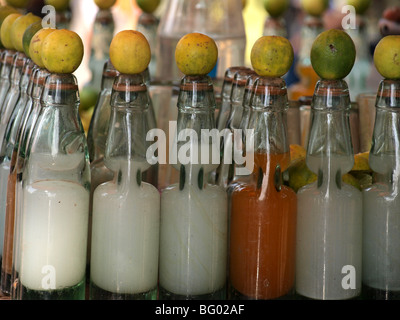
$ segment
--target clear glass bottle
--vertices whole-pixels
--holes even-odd
[[[6,97],[11,85],[11,73],[13,66],[14,60],[14,56],[17,52],[13,50],[4,50],[2,56],[2,61],[0,73],[0,114],[2,114],[4,109],[3,107]]]
[[[300,48],[299,51],[295,68],[297,74],[300,80],[296,83],[292,84],[288,89],[288,94],[289,100],[297,100],[301,97],[306,96],[312,96],[317,82],[319,78],[315,72],[311,64],[310,54],[312,45],[315,39],[323,30],[323,22],[320,17],[306,16],[304,20],[304,24],[301,30]]]
[[[252,111],[247,128],[254,130],[254,139],[245,143],[253,143],[254,157],[254,166],[250,181],[237,184],[231,193],[230,224],[230,261],[229,276],[230,282],[229,299],[257,299],[261,300],[282,298],[290,295],[294,291],[296,214],[297,201],[295,192],[282,184],[282,173],[288,168],[290,161],[289,146],[287,140],[286,114],[288,107],[287,93],[285,81],[280,78],[259,77],[254,83],[251,104]]]
[[[233,145],[235,130],[238,130],[241,122],[244,110],[243,103],[244,94],[248,77],[255,72],[248,68],[243,68],[243,69],[236,71],[232,81],[231,92],[229,102],[230,100],[229,112],[225,127],[220,130],[227,129],[225,132],[224,137],[221,143],[221,159],[219,167],[217,168],[216,183],[222,187],[227,188],[233,177],[234,173],[234,148],[239,147],[242,151],[242,146]],[[224,152],[230,152],[231,157]]]
[[[370,76],[372,64],[372,60],[369,53],[369,45],[367,31],[367,26],[365,20],[363,16],[357,16],[356,20],[357,24],[356,28],[350,28],[346,30],[352,39],[355,45],[356,49],[356,57],[354,65],[346,80],[348,84],[353,99],[355,102],[359,94],[369,92],[369,88],[367,84],[368,77]]]
[[[308,299],[329,300],[339,300],[357,298],[361,291],[362,215],[362,196],[360,191],[354,187],[343,182],[341,177],[352,169],[354,162],[349,123],[350,99],[347,83],[343,80],[320,80],[317,84],[311,105],[311,125],[307,150],[306,163],[309,169],[318,176],[317,182],[302,187],[297,193],[298,205],[296,277],[296,290],[299,295]]]
[[[22,203],[22,176],[26,162],[28,145],[31,138],[34,127],[42,108],[40,101],[44,86],[45,81],[49,73],[46,69],[35,67],[32,71],[31,78],[27,89],[29,97],[24,110],[24,114],[22,122],[17,134],[16,143],[14,147],[9,177],[9,184],[7,190],[7,197],[9,205],[7,203],[7,215],[11,217],[10,220],[14,217],[14,234],[12,259],[11,288],[11,299],[18,299],[19,289],[18,283],[19,283],[20,257],[19,253],[20,243],[20,234]],[[12,206],[14,203],[14,209]]]
[[[95,19],[93,25],[92,37],[91,42],[91,50],[89,62],[89,66],[91,73],[91,79],[89,85],[100,93],[101,88],[103,71],[104,64],[106,63],[109,58],[109,49],[114,33],[115,26],[114,19],[111,9],[99,9],[96,14]]]
[[[157,295],[159,241],[160,207],[160,195],[156,187],[142,180],[142,173],[150,167],[146,157],[146,152],[151,143],[145,139],[149,129],[148,116],[150,100],[141,74],[131,75],[120,74],[116,79],[113,86],[111,102],[112,110],[104,159],[106,166],[115,173],[113,180],[105,183],[96,188],[93,195],[93,215],[90,268],[90,298],[95,300],[102,299],[156,299]]]
[[[269,16],[265,19],[265,20],[263,28],[263,35],[266,36],[279,36],[287,38],[288,37],[286,24],[284,19],[281,17],[276,18]]]
[[[159,299],[224,299],[226,294],[227,234],[227,196],[225,190],[218,186],[205,183],[207,175],[218,166],[219,158],[219,140],[207,137],[208,130],[215,129],[215,100],[213,86],[210,76],[185,76],[182,80],[178,100],[178,115],[176,133],[174,144],[170,147],[176,156],[176,161],[170,158],[170,162],[180,173],[179,183],[171,185],[163,190],[161,197],[160,256],[159,273]],[[185,138],[185,134],[191,134],[188,142]],[[188,147],[190,156],[185,157]]]
[[[11,279],[12,266],[13,244],[14,235],[15,181],[15,176],[11,175],[15,165],[16,156],[15,151],[18,147],[19,131],[20,133],[26,114],[26,107],[29,99],[28,88],[34,66],[32,59],[27,59],[23,67],[20,82],[20,96],[7,124],[3,142],[0,148],[2,163],[1,163],[0,180],[3,184],[0,186],[0,190],[6,194],[5,219],[3,257],[1,267],[1,291],[9,295],[11,290]]]
[[[148,67],[150,76],[153,78],[156,73],[156,43],[157,31],[159,24],[159,18],[152,13],[142,12],[143,13],[139,16],[136,29],[144,35],[149,43],[151,50],[151,59]]]
[[[29,141],[22,178],[22,198],[19,232],[19,243],[16,261],[19,265],[18,299],[27,300],[33,299],[62,300],[85,299],[85,276],[90,190],[90,175],[88,154],[85,134],[78,115],[79,97],[77,80],[72,74],[50,74],[46,80],[41,99],[42,108]]]
[[[382,80],[378,90],[376,102],[376,118],[372,141],[372,145],[369,155],[369,163],[376,176],[371,187],[363,191],[363,259],[362,280],[363,284],[362,295],[363,299],[374,300],[398,300],[400,296],[400,265],[398,261],[398,249],[400,242],[399,226],[400,222],[400,147],[399,143],[400,133],[400,120],[399,116],[400,100],[400,82],[396,80]]]
[[[171,0],[167,2],[164,14],[161,18],[157,36],[157,42],[156,53],[157,65],[155,78],[169,82],[179,83],[182,76],[182,74],[177,67],[174,58],[175,48],[180,38],[186,34],[192,32],[199,32],[207,35],[214,39],[217,45],[219,58],[216,66],[210,75],[218,81],[223,81],[225,71],[232,66],[240,66],[244,64],[246,41],[246,36],[242,12],[242,2],[238,0]]]

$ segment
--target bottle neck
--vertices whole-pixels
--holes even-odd
[[[311,66],[310,54],[313,43],[315,39],[323,30],[323,24],[322,19],[318,17],[306,16],[304,21],[304,25],[301,31],[301,44],[299,55],[299,60],[298,64],[302,66]]]
[[[372,144],[369,157],[369,163],[372,170],[378,174],[382,175],[383,180],[389,181],[389,183],[398,188],[400,187],[400,82],[396,80],[382,80],[379,86],[376,102],[376,112],[375,123],[372,140]]]
[[[109,125],[108,134],[104,159],[106,166],[117,174],[117,182],[124,185],[126,181],[135,185],[141,182],[141,173],[150,167],[146,153],[151,143],[145,139],[149,128],[147,114],[149,110],[150,99],[147,90],[147,88],[143,81],[143,76],[139,74],[135,75],[131,75],[119,74],[115,80],[112,91],[111,100],[111,117]]]
[[[22,72],[22,76],[20,82],[21,94],[25,94],[28,95],[28,89],[31,77],[34,67],[34,62],[30,59],[26,59],[26,61],[23,67]]]
[[[0,73],[0,77],[2,78],[2,81],[10,81],[11,73],[11,71],[13,67],[14,59],[16,52],[17,51],[11,50],[5,50],[2,57],[2,65]]]
[[[307,157],[306,161],[310,170],[319,175],[320,184],[325,183],[334,183],[340,188],[341,176],[352,169],[354,162],[354,158],[350,132],[349,115],[351,105],[347,83],[343,80],[320,80],[317,84],[311,104],[311,125],[307,150]]]
[[[25,55],[26,54],[20,53],[22,52],[18,52],[14,55],[13,64],[10,77],[12,87],[19,87],[21,79],[22,73],[23,68],[27,59]]]

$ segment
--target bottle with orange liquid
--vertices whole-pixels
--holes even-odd
[[[251,113],[247,129],[254,129],[254,166],[251,179],[236,185],[231,195],[230,230],[230,263],[229,274],[230,282],[229,299],[274,299],[288,297],[293,293],[295,269],[295,246],[297,201],[295,192],[282,184],[282,173],[288,168],[290,160],[289,147],[287,140],[286,114],[288,106],[287,91],[285,81],[280,78],[261,77],[254,81],[252,96]]]

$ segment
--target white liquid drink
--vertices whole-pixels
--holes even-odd
[[[348,157],[330,156],[330,164],[322,164],[321,158],[307,156],[307,163],[311,171],[319,173],[318,181],[299,190],[297,194],[298,199],[296,281],[296,290],[298,294],[311,299],[348,299],[358,296],[361,290],[362,220],[362,197],[361,192],[352,186],[341,183],[342,175],[350,170],[352,165]]]
[[[77,183],[59,180],[41,180],[26,186],[23,190],[22,237],[20,264],[20,277],[22,285],[29,290],[60,290],[78,285],[83,281],[84,286],[86,259],[86,248],[88,221],[89,191]]]
[[[220,290],[224,290],[226,281],[227,243],[227,196],[223,188],[213,185],[203,185],[200,180],[219,165],[202,164],[184,166],[184,186],[182,183],[173,185],[165,189],[162,194],[161,201],[160,268],[160,287],[171,294],[181,296],[203,296],[216,293]],[[199,171],[204,169],[204,175]]]
[[[10,171],[9,162],[3,162],[0,166],[0,259],[3,255],[3,247],[5,228],[6,205],[7,195],[7,188],[8,178]]]
[[[400,236],[400,210],[399,181],[395,181],[393,184],[388,181],[380,182],[374,184],[363,192],[363,206],[364,210],[363,223],[363,284],[371,289],[380,290],[389,298],[391,295],[400,293],[400,258],[399,254]],[[396,166],[396,159],[392,156],[378,157],[370,153],[370,165],[381,173],[389,176]]]
[[[99,185],[94,192],[93,201],[93,214],[91,260],[91,282],[95,286],[110,293],[116,293],[122,295],[148,294],[154,298],[157,290],[159,245],[160,203],[160,196],[158,190],[149,183],[142,182],[138,185],[137,176],[138,170],[145,171],[150,165],[146,163],[138,163],[133,161],[129,164],[127,160],[120,159],[106,161],[107,166],[115,172],[121,171],[121,182],[111,181]],[[130,180],[126,181],[129,174]]]

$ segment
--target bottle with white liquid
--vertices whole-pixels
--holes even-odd
[[[311,105],[312,115],[312,122],[306,160],[307,165],[318,177],[317,181],[300,189],[297,194],[298,201],[296,271],[296,293],[305,298],[323,300],[340,300],[357,298],[361,293],[362,233],[362,196],[360,191],[342,181],[342,176],[352,169],[354,162],[354,158],[349,124],[350,98],[347,83],[343,80],[320,80],[317,84]]]
[[[177,129],[172,151],[176,158],[170,157],[170,161],[179,172],[179,183],[171,185],[163,190],[161,198],[160,255],[159,278],[159,299],[224,299],[226,295],[227,240],[227,196],[224,188],[206,183],[206,176],[219,165],[219,141],[218,136],[212,139],[206,134],[202,135],[215,127],[214,115],[215,103],[213,85],[209,76],[185,76],[182,80],[178,100],[178,110]]]
[[[151,142],[146,141],[146,135],[149,129],[148,116],[150,100],[141,74],[126,75],[121,73],[114,82],[111,99],[111,115],[105,152],[104,163],[114,174],[113,180],[103,183],[96,188],[93,195],[93,214],[90,269],[90,298],[94,300],[103,299],[156,299],[157,295],[159,243],[160,205],[160,195],[156,187],[142,180],[142,174],[151,166],[145,155]]]
[[[22,170],[21,211],[18,220],[18,249],[15,257],[18,273],[18,278],[15,298],[23,300],[36,299],[61,300],[85,299],[85,275],[90,189],[90,178],[88,154],[85,134],[78,115],[79,98],[76,78],[71,74],[50,74],[46,80],[41,98],[42,109],[34,125],[27,149],[24,170]]]
[[[376,118],[372,141],[372,146],[369,156],[369,164],[376,176],[374,184],[363,192],[363,271],[362,276],[363,288],[362,297],[366,299],[383,300],[398,300],[400,296],[400,263],[398,255],[398,250],[400,243],[400,153],[400,113],[400,82],[396,80],[384,80],[380,83],[376,103]]]

